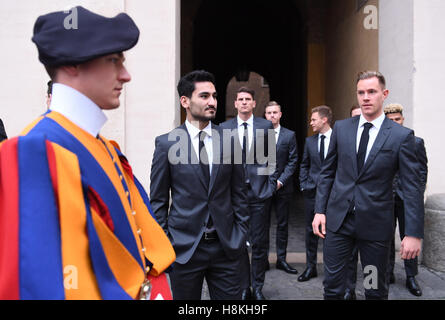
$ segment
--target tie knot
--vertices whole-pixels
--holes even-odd
[[[327,137],[325,135],[321,135],[320,138],[322,140],[323,140]]]
[[[199,133],[199,137],[200,141],[204,141],[204,140],[207,135],[208,134],[204,131],[200,131]]]
[[[241,124],[244,126],[244,129],[247,129],[248,124],[245,122]]]
[[[369,131],[370,129],[373,125],[372,123],[366,122],[364,125],[364,129]]]

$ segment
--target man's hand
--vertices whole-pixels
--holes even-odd
[[[277,191],[282,188],[283,185],[282,184],[280,181],[277,181],[276,191]]]
[[[325,238],[326,232],[325,226],[326,224],[326,217],[324,214],[316,213],[314,216],[313,222],[312,223],[313,233],[323,239]],[[320,226],[321,228],[321,233],[320,230]]]
[[[413,259],[418,256],[419,256],[421,248],[421,240],[422,239],[409,236],[405,236],[401,243],[400,254],[402,259],[407,259],[405,260]]]

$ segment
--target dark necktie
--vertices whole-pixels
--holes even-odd
[[[364,124],[364,128],[360,138],[359,149],[357,155],[357,160],[358,172],[359,174],[365,162],[367,147],[369,139],[369,131],[372,126],[374,126],[370,123],[368,122]]]
[[[207,135],[204,131],[200,131],[199,136],[199,152],[200,166],[206,182],[208,188],[208,186],[210,181],[210,177],[209,162],[208,155],[204,144],[204,140]]]
[[[204,131],[200,131],[199,136],[199,150],[200,166],[204,176],[207,188],[209,187],[210,180],[210,176],[209,161],[207,152],[204,144],[204,140],[207,135]],[[213,221],[209,211],[209,217],[206,226],[207,232],[213,230]]]
[[[321,141],[320,142],[320,149],[319,153],[320,157],[320,161],[322,164],[324,160],[325,148],[324,139],[325,141],[326,136],[322,135],[320,137]]]
[[[247,154],[248,134],[248,130],[247,127],[248,125],[245,121],[242,125],[244,126],[243,138],[242,153],[242,163],[245,164],[246,164]]]

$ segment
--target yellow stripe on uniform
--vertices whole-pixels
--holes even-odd
[[[123,245],[111,231],[94,209],[91,209],[93,221],[95,228],[101,243],[109,265],[117,281],[122,288],[134,299],[138,297],[141,285],[145,279],[145,273],[138,263]]]
[[[76,155],[56,144],[52,143],[55,155],[57,173],[58,195],[58,201],[60,220],[61,236],[62,256],[64,271],[65,296],[67,300],[76,299],[91,300],[102,299],[96,281],[89,254],[89,242],[87,234],[85,201],[78,201],[84,198],[82,189],[80,169]]]

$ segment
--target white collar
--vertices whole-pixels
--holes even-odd
[[[250,118],[247,120],[246,121],[242,120],[239,116],[240,115],[237,115],[237,119],[238,127],[242,125],[245,121],[248,124],[248,126],[254,127],[253,126],[253,117],[254,119],[253,113]]]
[[[379,117],[370,122],[378,131],[382,125],[385,118],[386,117],[384,113],[382,113]],[[359,128],[369,121],[366,120],[363,115],[360,115],[359,124]]]
[[[330,137],[332,133],[332,129],[331,127],[328,131],[323,134],[321,133],[319,133],[319,137],[320,139],[321,135],[323,135],[328,139],[330,139]]]
[[[186,119],[185,124],[188,132],[191,138],[192,139],[196,138],[199,135],[200,131],[204,131],[207,135],[211,137],[212,135],[211,121],[209,121],[208,125],[202,130],[201,130],[193,125]]]
[[[60,113],[78,126],[92,135],[96,137],[107,120],[107,118],[103,111],[90,99],[86,96],[73,88],[63,84],[58,83],[54,83],[52,89],[52,94],[51,103],[49,109]]]

